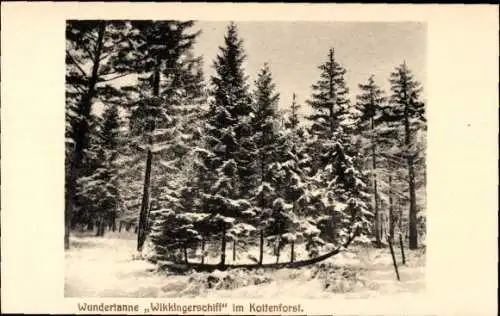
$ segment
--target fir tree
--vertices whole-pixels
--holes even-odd
[[[371,158],[371,162],[374,204],[373,202],[374,218],[374,226],[375,243],[379,248],[381,245],[380,222],[379,207],[380,209],[379,194],[379,190],[377,184],[377,164],[378,150],[377,145],[379,141],[377,135],[377,122],[380,118],[385,100],[383,96],[383,91],[379,88],[375,82],[374,76],[372,74],[369,78],[367,83],[358,85],[362,93],[357,96],[356,108],[359,112],[357,119],[357,132],[359,133],[369,140],[369,149],[367,153]]]
[[[257,225],[273,238],[277,246],[277,260],[279,260],[279,251],[284,244],[280,237],[289,230],[293,220],[291,211],[293,206],[285,202],[281,195],[284,190],[284,172],[282,165],[286,143],[284,137],[279,129],[278,105],[279,97],[267,62],[262,68],[255,83],[253,115],[251,120],[254,142],[256,146],[255,172],[258,177],[259,184],[253,200],[256,207],[259,211],[258,221]]]
[[[112,230],[116,231],[116,221],[119,216],[122,209],[122,202],[120,194],[119,175],[119,170],[122,166],[118,160],[121,147],[123,144],[122,121],[117,107],[112,105],[108,105],[105,110],[103,116],[103,123],[101,137],[102,147],[104,150],[106,164],[112,178],[110,179],[111,183],[108,185],[112,185],[111,191],[117,193],[109,198],[114,200],[112,204],[114,208],[110,209],[109,220],[111,222]]]
[[[312,107],[313,112],[308,118],[312,124],[310,128],[312,135],[316,135],[321,139],[331,139],[347,115],[349,102],[348,95],[349,90],[346,85],[344,76],[347,71],[335,60],[334,48],[329,50],[327,61],[318,67],[321,71],[320,78],[312,87],[313,92],[310,100],[307,101],[308,105]]]
[[[391,93],[390,104],[385,108],[384,115],[384,119],[403,135],[403,144],[398,156],[406,160],[408,172],[408,189],[410,205],[409,208],[409,243],[410,249],[416,249],[418,245],[417,216],[416,185],[415,160],[418,159],[419,152],[415,136],[416,131],[421,130],[425,124],[425,119],[424,115],[425,111],[424,104],[420,99],[421,87],[419,82],[417,82],[405,62],[393,71],[390,78],[391,88]]]
[[[86,163],[89,168],[89,172],[78,179],[78,200],[92,218],[87,219],[97,224],[97,236],[103,236],[105,231],[105,227],[110,226],[114,231],[116,227],[116,219],[122,208],[122,203],[120,195],[119,170],[121,167],[117,161],[119,149],[122,143],[122,137],[120,129],[120,120],[116,106],[108,106],[105,110],[103,117],[101,127],[97,130],[98,134],[92,139],[90,147],[86,152]]]
[[[355,150],[350,142],[350,137],[346,133],[348,125],[347,121],[349,113],[348,91],[344,78],[346,71],[335,59],[334,50],[330,49],[327,62],[320,66],[321,76],[317,83],[312,86],[313,90],[312,98],[307,102],[312,108],[313,114],[308,117],[311,123],[307,147],[312,159],[313,165],[307,192],[301,199],[305,205],[311,218],[310,222],[318,227],[321,232],[320,235],[311,235],[310,243],[312,249],[325,242],[336,244],[341,244],[350,233],[354,233],[353,227],[357,227],[366,233],[369,227],[364,224],[371,213],[368,209],[366,203],[368,196],[361,172],[356,164]]]
[[[245,58],[242,41],[238,36],[235,23],[230,23],[224,38],[225,45],[220,48],[220,53],[213,64],[217,74],[211,79],[213,87],[211,92],[213,99],[209,108],[206,127],[205,148],[211,154],[204,159],[206,174],[203,206],[210,215],[209,221],[218,227],[211,232],[222,235],[221,265],[225,263],[225,251],[228,231],[243,218],[249,215],[250,204],[242,198],[248,196],[252,185],[251,177],[252,173],[252,144],[250,140],[251,132],[248,122],[251,109],[251,101],[242,64]]]
[[[301,107],[296,101],[296,95],[294,92],[292,98],[292,103],[290,107],[290,114],[286,119],[284,126],[284,127],[289,129],[295,132],[298,129],[299,125],[299,110]]]
[[[195,247],[203,237],[205,216],[201,201],[204,183],[204,173],[203,166],[200,162],[200,146],[202,146],[202,124],[205,113],[204,107],[205,99],[201,59],[189,59],[180,63],[179,67],[177,83],[170,85],[181,92],[171,95],[173,116],[173,125],[177,130],[173,138],[169,140],[168,151],[162,151],[159,155],[159,170],[172,175],[167,178],[157,179],[155,192],[156,196],[153,200],[157,202],[157,208],[152,210],[153,216],[153,223],[151,229],[151,239],[155,246],[157,258],[170,258],[180,254],[185,260],[187,256],[187,249]]]
[[[139,83],[134,87],[127,87],[127,93],[136,95],[136,100],[131,111],[131,131],[138,135],[139,145],[141,137],[146,143],[146,160],[143,190],[139,220],[138,241],[137,251],[141,251],[146,238],[150,220],[149,215],[151,204],[156,201],[150,201],[153,154],[170,148],[169,143],[175,136],[175,114],[173,97],[179,92],[169,87],[179,75],[179,61],[182,57],[192,46],[199,33],[189,33],[188,30],[194,25],[194,21],[132,21],[131,26],[133,31],[128,39],[128,51],[124,49],[121,57],[128,61],[127,67],[139,74]]]

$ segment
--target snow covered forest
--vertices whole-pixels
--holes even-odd
[[[343,257],[341,279],[355,280],[357,271],[382,260],[394,279],[393,267],[400,258],[392,260],[388,249],[406,251],[407,268],[400,267],[401,279],[408,282],[416,266],[424,266],[426,222],[426,117],[422,86],[403,57],[385,77],[370,75],[356,87],[360,92],[354,96],[344,79],[349,70],[337,56],[334,42],[322,60],[309,60],[310,65],[317,70],[317,80],[310,83],[311,94],[300,103],[294,91],[282,91],[273,79],[273,65],[263,60],[261,69],[250,83],[246,66],[245,39],[240,36],[237,24],[228,21],[224,37],[219,39],[217,56],[201,56],[194,48],[201,31],[195,21],[157,21],[79,20],[66,22],[66,167],[65,241],[66,257],[74,278],[91,265],[77,266],[85,256],[106,256],[120,248],[130,253],[130,260],[144,276],[151,277],[153,267],[166,272],[155,277],[164,279],[184,277],[208,279],[200,272],[213,273],[213,267],[224,270],[232,265],[262,266],[267,264],[292,276],[293,263],[317,264],[313,259],[332,254],[315,271]],[[196,267],[189,276],[170,268],[168,264]],[[253,275],[254,285],[274,278],[261,271]],[[213,65],[214,75],[208,78],[203,71],[204,62]],[[120,295],[172,295],[136,291]],[[109,270],[119,269],[121,263],[110,260]],[[279,101],[284,95],[293,96],[290,105]],[[389,81],[390,91],[383,91],[379,83]],[[323,280],[329,280],[330,275],[318,275]],[[347,254],[358,257],[349,261]],[[189,295],[201,295],[192,290]]]

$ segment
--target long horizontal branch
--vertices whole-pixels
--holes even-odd
[[[102,82],[106,82],[110,81],[123,77],[133,74],[131,73],[124,73],[126,74],[121,74],[111,78],[106,79],[102,79],[98,81],[101,83]]]

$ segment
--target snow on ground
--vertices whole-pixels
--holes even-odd
[[[407,251],[407,265],[398,264],[401,281],[397,282],[390,254],[388,249],[376,249],[359,246],[351,247],[346,251],[318,264],[300,269],[264,270],[247,271],[237,270],[224,272],[216,271],[212,273],[192,273],[185,275],[173,275],[163,271],[157,271],[153,264],[138,258],[135,250],[136,242],[136,235],[132,233],[116,233],[108,232],[104,238],[78,234],[72,236],[71,249],[66,252],[65,273],[65,296],[70,297],[182,297],[191,298],[195,297],[260,298],[287,298],[294,297],[306,299],[311,298],[361,298],[384,295],[412,294],[421,293],[425,287],[425,250]],[[401,263],[399,248],[395,248],[397,259]],[[288,254],[284,254],[283,260],[288,258]]]

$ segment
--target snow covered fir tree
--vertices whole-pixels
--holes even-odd
[[[117,21],[119,20],[66,21],[66,158],[65,249],[72,250],[72,241],[87,235],[93,239],[126,238],[142,260],[172,273],[207,272],[236,269],[251,270],[315,267],[326,283],[330,277],[322,274],[326,262],[333,262],[349,249],[372,249],[380,253],[390,250],[399,279],[394,249],[400,247],[404,262],[425,246],[426,124],[424,89],[402,55],[387,73],[366,73],[353,85],[344,47],[332,42],[314,58],[302,59],[300,67],[309,67],[308,82],[284,75],[283,64],[257,51],[249,29],[233,22],[224,23],[216,43],[203,41],[206,22],[166,20]],[[305,86],[299,91],[288,88],[294,80]]]

